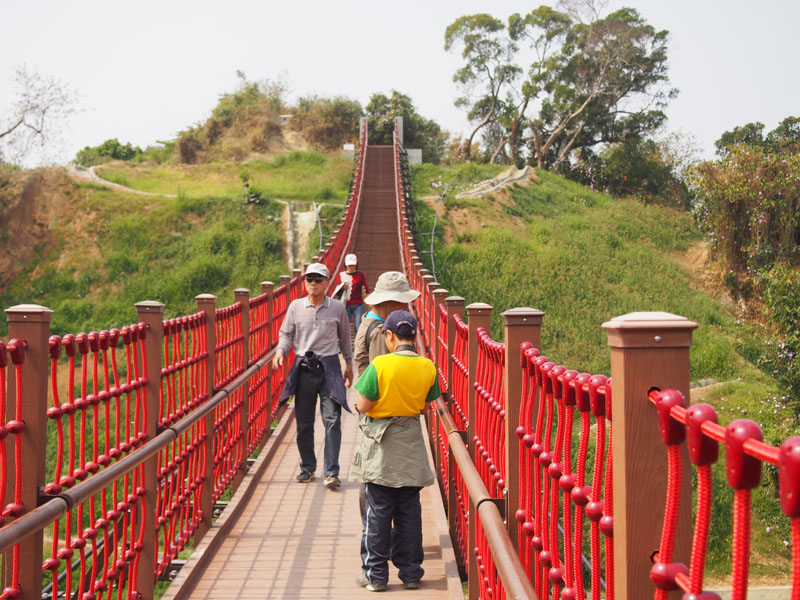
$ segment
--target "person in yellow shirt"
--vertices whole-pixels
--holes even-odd
[[[363,435],[351,465],[350,480],[365,483],[365,522],[361,545],[362,569],[357,577],[357,583],[371,591],[385,591],[388,580],[388,563],[390,556],[406,589],[418,589],[424,572],[421,566],[423,559],[421,511],[419,496],[421,488],[432,484],[435,480],[429,463],[420,421],[420,416],[427,404],[441,395],[435,366],[430,360],[418,355],[414,343],[417,331],[417,320],[410,312],[399,310],[389,314],[383,327],[386,344],[390,353],[374,358],[354,386],[357,392],[356,409],[365,415],[360,424]]]

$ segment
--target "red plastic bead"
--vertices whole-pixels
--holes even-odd
[[[713,423],[718,423],[716,411],[710,404],[699,403],[688,407],[686,421],[688,450],[690,461],[696,465],[709,465],[714,463],[718,460],[719,452],[719,445],[717,441],[709,437],[702,432],[703,423],[709,421]]]
[[[551,583],[558,585],[562,585],[563,581],[564,567],[562,566],[550,568],[548,572],[548,577]]]
[[[678,590],[678,585],[675,580],[676,575],[681,574],[688,575],[688,568],[682,563],[655,563],[651,569],[650,574],[651,579],[658,589],[667,590]]]
[[[613,538],[613,516],[605,515],[600,519],[599,524],[599,529],[606,537]]]
[[[674,389],[662,390],[658,395],[658,399],[656,405],[658,413],[659,423],[659,427],[663,443],[667,445],[673,445],[682,443],[685,439],[686,433],[684,425],[671,417],[670,412],[673,406],[677,406],[684,407],[686,403],[683,394],[678,390]]]
[[[601,501],[592,501],[587,504],[585,511],[587,516],[591,521],[596,522],[600,521],[603,516],[604,503]]]
[[[762,465],[760,460],[745,453],[744,448],[745,441],[749,439],[763,440],[763,435],[757,424],[749,420],[740,419],[732,422],[728,425],[725,431],[726,459],[726,473],[729,486],[735,490],[752,489],[758,486],[760,482]]]
[[[786,440],[781,444],[779,452],[778,474],[780,499],[782,511],[790,518],[800,517],[800,437],[793,437]]]

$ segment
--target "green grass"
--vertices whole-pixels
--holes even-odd
[[[92,184],[72,188],[81,198],[74,213],[82,222],[56,232],[56,242],[40,251],[38,257],[0,296],[2,306],[36,302],[54,310],[51,332],[59,335],[126,325],[136,321],[135,303],[151,299],[166,303],[165,318],[196,312],[195,295],[207,292],[218,296],[218,306],[232,304],[234,288],[247,287],[257,296],[261,280],[275,280],[290,271],[285,262],[285,236],[280,219],[285,206],[269,198],[295,199],[299,202],[314,200],[331,204],[345,202],[353,163],[334,154],[293,153],[268,161],[245,163],[251,178],[251,189],[261,192],[262,202],[244,204],[240,175],[242,165],[201,165],[189,167],[146,166],[137,164],[101,169],[101,175],[143,191],[177,193],[177,197],[149,196],[123,192]],[[341,209],[325,206],[326,223],[331,230]],[[7,324],[0,325],[0,336],[7,334]]]
[[[126,164],[122,166],[108,166],[98,169],[98,175],[102,178],[141,191],[155,193],[181,195],[191,198],[221,195],[232,198],[241,198],[243,194],[243,185],[239,174],[245,169],[251,176],[251,189],[256,190],[265,198],[272,199],[345,203],[347,196],[347,189],[352,170],[352,161],[335,154],[326,155],[314,152],[293,152],[278,157],[273,160],[260,160],[243,163],[217,163],[176,167],[150,164]]]
[[[691,379],[726,382],[710,391],[705,400],[716,407],[723,425],[737,418],[750,418],[761,425],[767,441],[776,445],[797,431],[798,422],[777,382],[745,360],[740,353],[758,334],[756,327],[740,322],[695,285],[692,274],[676,260],[677,255],[702,239],[686,213],[601,194],[547,172],[538,171],[538,181],[527,187],[511,186],[512,203],[502,206],[507,220],[502,226],[489,226],[461,236],[445,214],[439,230],[449,230],[453,243],[444,243],[445,235],[437,235],[435,254],[438,281],[453,294],[465,297],[466,303],[485,302],[493,306],[492,337],[503,340],[501,312],[524,305],[544,311],[541,351],[553,361],[581,371],[610,374],[610,355],[602,323],[614,317],[637,311],[663,311],[681,315],[698,323],[691,351]],[[790,550],[782,543],[789,538],[789,521],[780,512],[775,471],[767,465],[762,486],[754,492],[754,575],[764,578],[790,571]],[[722,577],[730,571],[731,499],[725,480],[724,459],[714,468],[716,501],[709,566],[711,576]],[[417,205],[418,231],[428,231],[432,210],[420,201]],[[490,198],[469,205],[460,203],[458,207],[471,209],[480,218],[494,201]],[[415,181],[437,178],[433,167],[426,166],[415,173]]]

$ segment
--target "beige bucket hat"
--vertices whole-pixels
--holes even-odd
[[[389,271],[381,274],[377,281],[373,292],[364,299],[365,304],[374,305],[389,301],[394,301],[402,303],[408,303],[414,300],[420,296],[420,292],[412,289],[411,288],[406,277],[403,273],[396,271]]]

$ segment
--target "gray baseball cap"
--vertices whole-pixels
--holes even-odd
[[[420,296],[420,292],[412,289],[411,288],[406,277],[402,272],[394,271],[389,271],[381,274],[378,279],[374,289],[371,294],[364,299],[365,304],[374,305],[389,301],[394,301],[402,303],[408,303],[414,300]]]
[[[326,278],[330,278],[329,270],[324,263],[310,263],[306,269],[305,275],[312,274],[316,274],[324,276]]]

